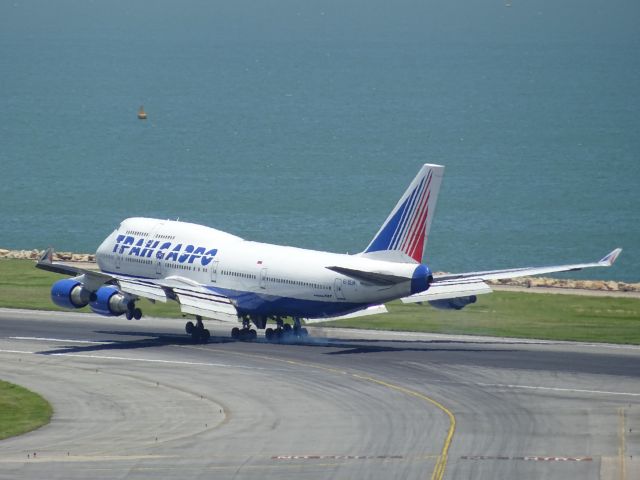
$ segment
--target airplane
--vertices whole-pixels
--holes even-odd
[[[53,260],[53,248],[46,250],[37,263],[38,268],[71,276],[54,283],[51,290],[52,301],[60,307],[74,309],[88,306],[99,315],[141,319],[142,313],[136,303],[141,297],[156,302],[177,301],[183,314],[195,315],[196,324],[188,320],[185,330],[195,343],[206,343],[211,336],[201,320],[205,318],[242,323],[231,330],[231,337],[238,340],[252,341],[258,337],[255,328],[265,330],[266,341],[301,340],[309,334],[303,324],[387,312],[383,303],[398,299],[408,303],[424,301],[439,309],[460,309],[477,301],[475,296],[492,292],[486,281],[524,276],[611,266],[622,251],[619,247],[597,262],[541,267],[533,267],[438,275],[434,274],[423,259],[445,166],[424,164],[366,248],[358,254],[340,254],[255,242],[206,226],[183,222],[150,218],[127,218],[100,244],[95,257],[99,270],[88,270]]]

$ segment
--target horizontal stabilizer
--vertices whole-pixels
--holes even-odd
[[[386,306],[381,304],[368,307],[365,309],[354,312],[349,314],[338,316],[319,318],[315,318],[305,319],[305,324],[310,324],[333,321],[347,319],[355,318],[365,316],[386,313],[388,312]]]
[[[376,285],[387,286],[409,281],[412,279],[410,278],[404,277],[391,274],[367,271],[336,266],[325,267],[333,271],[362,281],[368,283]]]
[[[412,303],[451,299],[461,297],[491,293],[492,289],[484,281],[468,281],[470,282],[432,284],[427,291],[418,293],[401,299],[402,303]]]

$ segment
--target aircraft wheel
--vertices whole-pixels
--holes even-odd
[[[267,328],[265,331],[265,337],[268,342],[272,342],[274,339],[274,332],[273,328]]]
[[[194,328],[191,333],[192,341],[195,343],[199,343],[199,342],[201,338],[201,332],[197,329]]]
[[[133,315],[131,311],[127,311],[126,314],[127,321],[128,320],[132,320],[133,316]]]
[[[283,331],[286,335],[287,334],[291,333],[292,328],[290,324],[286,324],[286,322],[283,326]]]
[[[231,331],[231,337],[236,340],[239,339],[240,335],[240,330],[238,327],[234,327]]]
[[[135,320],[140,320],[142,316],[142,313],[140,308],[135,308],[133,312],[133,318],[135,318]]]
[[[209,341],[210,337],[210,332],[207,328],[202,331],[201,338],[202,343],[206,343]]]
[[[257,331],[254,329],[250,329],[248,333],[249,333],[248,338],[251,341],[253,341],[257,339]]]
[[[188,321],[185,325],[185,329],[186,333],[190,335],[194,330],[195,326],[193,322],[192,321]]]

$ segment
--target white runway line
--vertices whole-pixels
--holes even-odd
[[[524,385],[501,384],[481,383],[475,383],[475,385],[482,386],[500,388],[519,389],[540,390],[564,392],[598,394],[611,395],[634,396],[640,397],[640,393],[606,391],[583,389],[578,389],[555,387],[532,386]]]
[[[140,362],[166,364],[194,366],[220,367],[241,369],[260,370],[267,370],[266,368],[262,367],[249,366],[220,363],[196,362],[173,360],[154,359],[130,357],[83,354],[61,353],[53,353],[49,354],[40,352],[0,349],[0,353],[26,354],[37,355],[52,356],[97,359],[104,360],[111,360],[133,362]],[[274,369],[267,369],[271,371]]]
[[[92,341],[88,340],[59,339],[55,338],[31,337],[7,337],[8,339],[19,340],[40,341],[55,342],[68,343],[91,344],[99,344],[103,345],[110,344],[114,344],[115,342]]]

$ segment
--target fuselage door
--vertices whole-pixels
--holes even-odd
[[[220,261],[216,260],[211,263],[211,282],[216,284],[217,280],[217,274],[218,270],[219,262]]]
[[[336,299],[341,300],[345,300],[345,296],[343,283],[343,279],[339,278],[336,278],[334,284],[334,292],[336,296]]]
[[[267,268],[262,268],[260,274],[260,288],[262,289],[266,289],[267,285]]]

